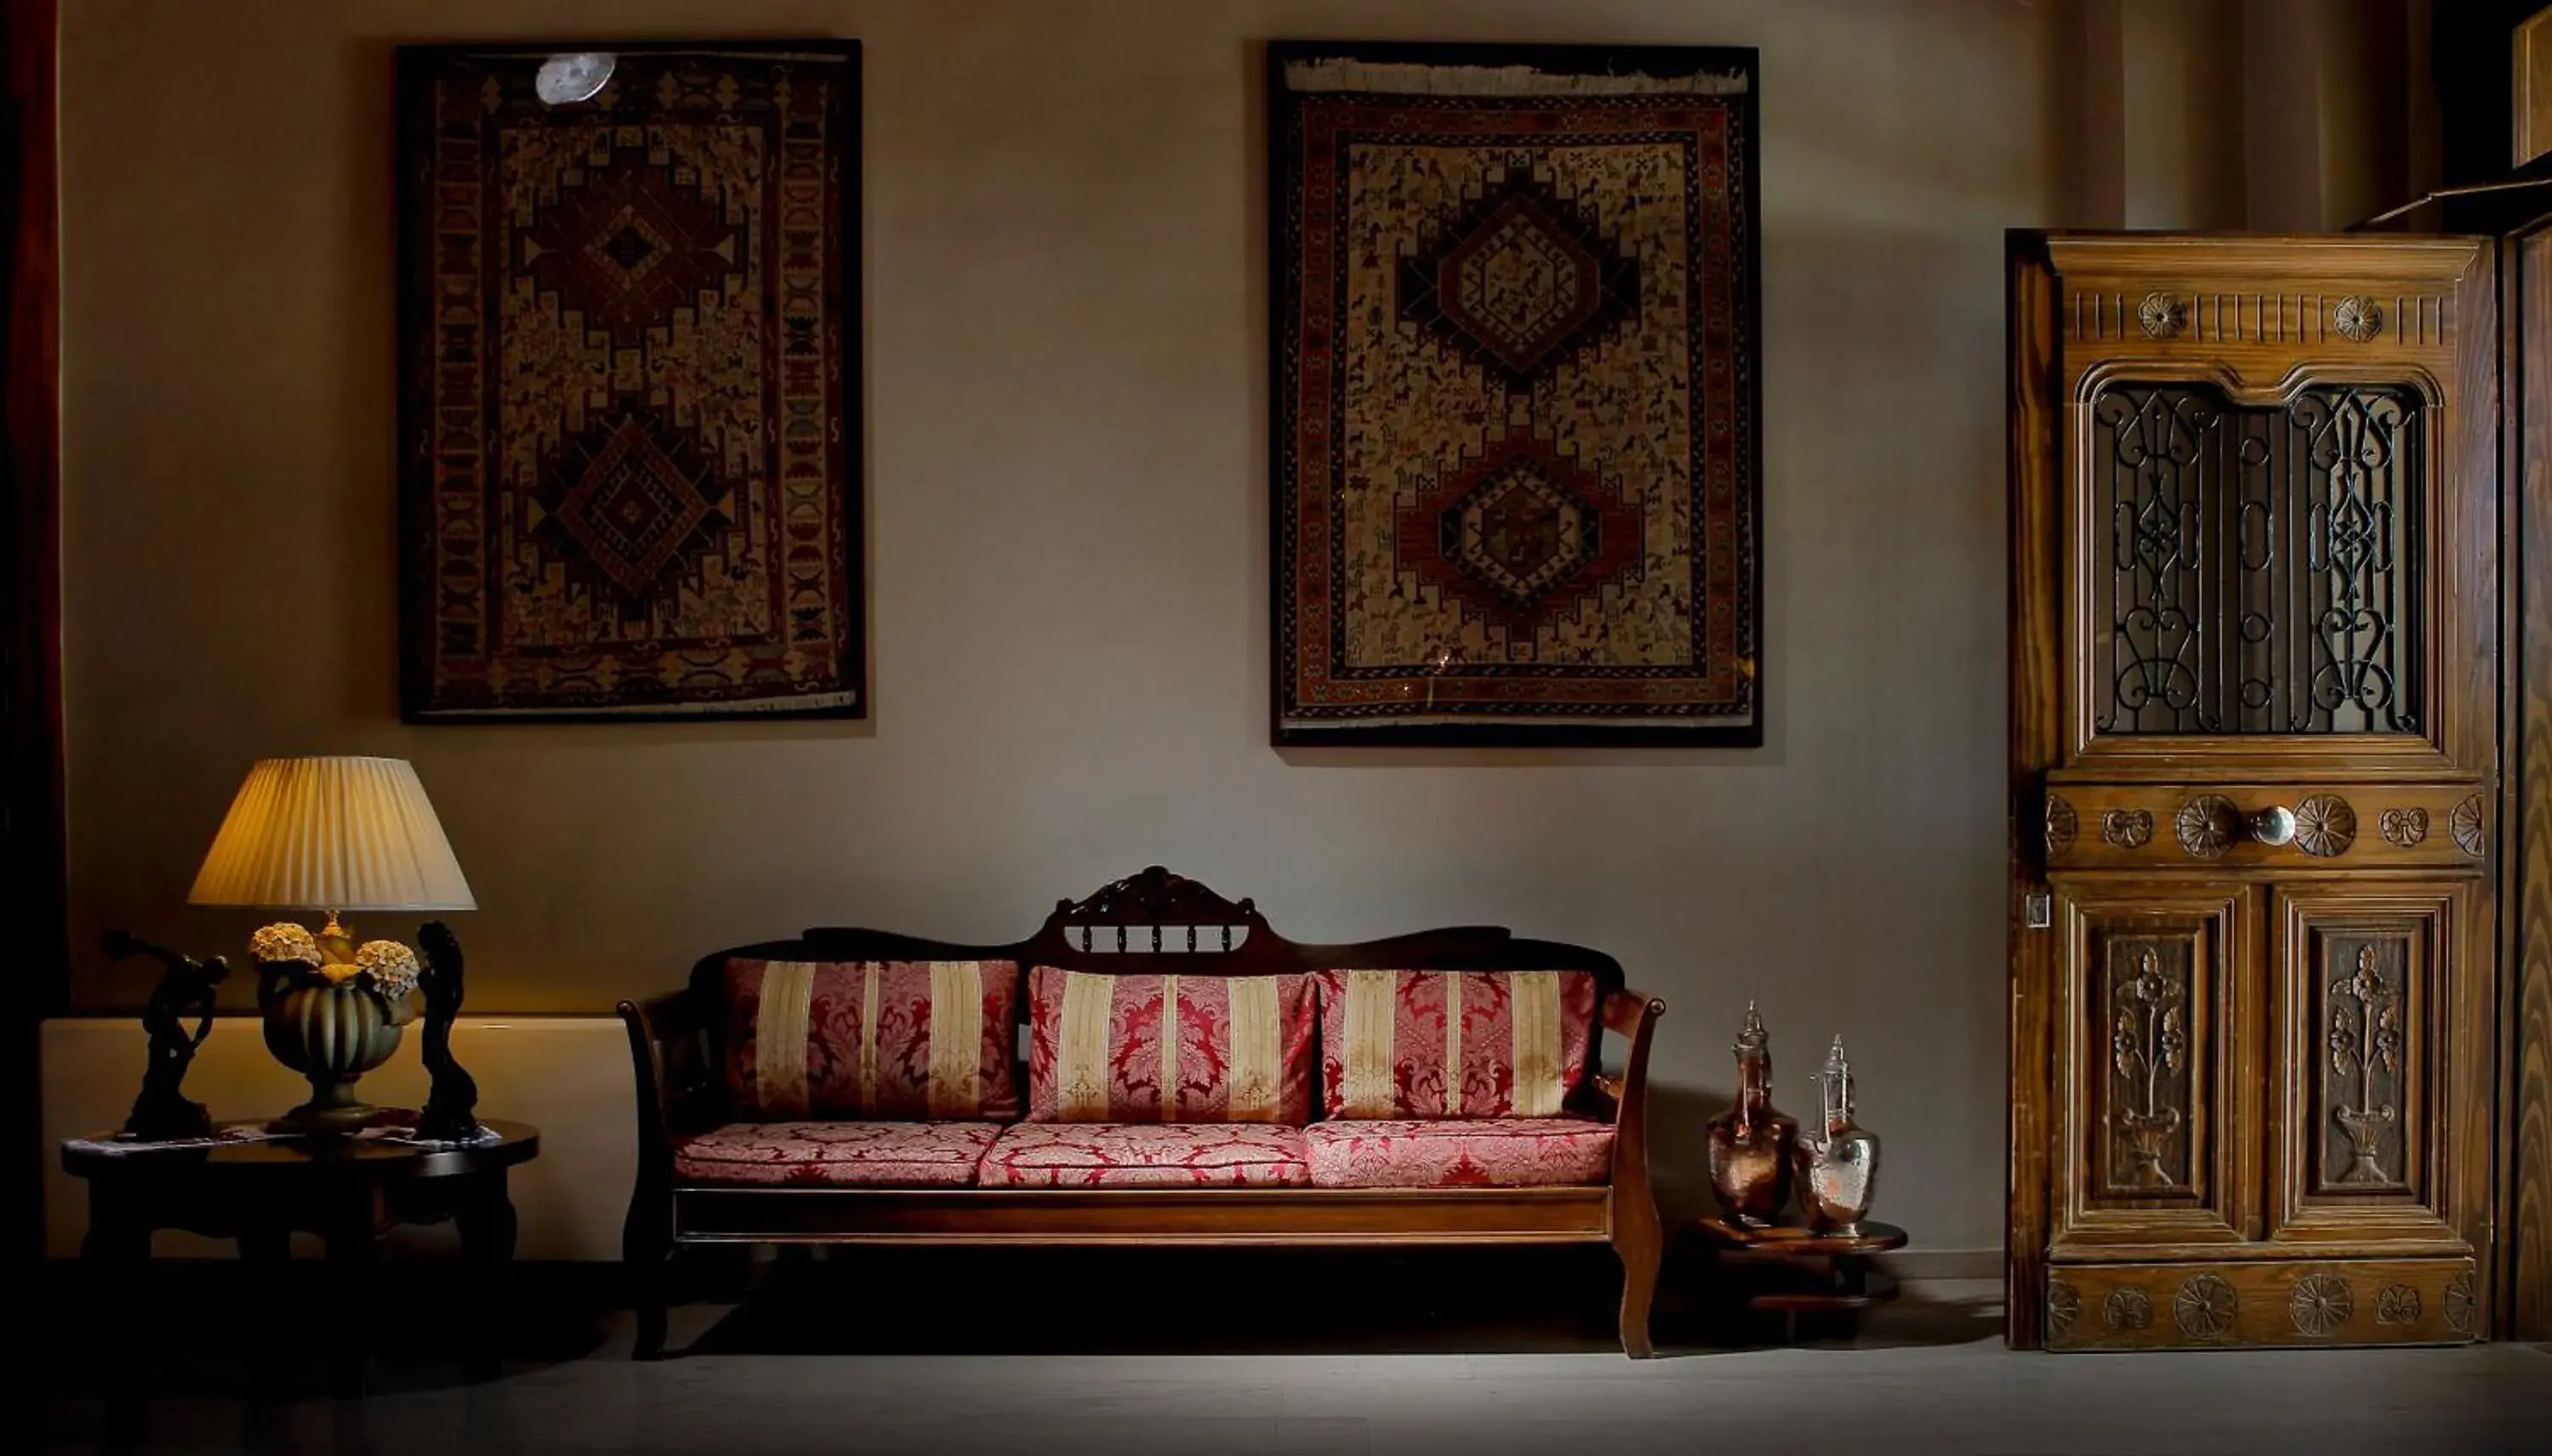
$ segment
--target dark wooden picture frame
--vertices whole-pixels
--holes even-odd
[[[1271,736],[1276,745],[1758,746],[1763,743],[1758,170],[1759,74],[1752,48],[1274,42],[1267,50],[1270,389]],[[1393,138],[1417,145],[1554,107],[1578,84],[1567,104],[1622,113],[1621,141],[1687,145],[1690,251],[1662,297],[1706,296],[1706,307],[1684,312],[1685,385],[1668,404],[1686,423],[1690,466],[1679,485],[1684,578],[1641,586],[1655,551],[1653,500],[1624,497],[1613,467],[1543,440],[1544,418],[1436,453],[1394,458],[1429,471],[1433,486],[1394,485],[1390,526],[1334,525],[1313,540],[1303,519],[1345,520],[1349,476],[1342,364],[1348,266],[1342,261],[1320,274],[1337,289],[1336,324],[1311,315],[1305,197],[1341,193],[1307,180],[1307,126],[1335,140],[1330,121],[1305,114],[1315,101],[1379,125],[1421,118]],[[1466,194],[1457,216],[1428,214],[1433,253],[1391,263],[1409,279],[1450,275],[1458,254],[1489,266],[1492,213],[1521,204],[1568,259],[1575,300],[1501,351],[1451,320],[1460,300],[1413,281],[1396,292],[1394,327],[1417,331],[1443,354],[1442,377],[1477,368],[1475,395],[1509,400],[1650,324],[1639,306],[1636,253],[1608,236],[1594,204],[1575,201],[1566,184],[1500,167],[1491,187],[1537,194],[1520,204]],[[1347,667],[1345,531],[1367,548],[1393,553],[1391,595],[1459,594],[1457,633],[1483,641],[1479,662],[1431,633],[1424,654],[1382,666]],[[1630,586],[1690,620],[1689,656],[1633,665],[1548,660],[1514,645],[1511,631],[1540,632],[1561,616],[1600,642],[1629,620],[1601,596]],[[1390,67],[1528,69],[1553,79],[1549,90],[1446,97],[1376,89]],[[1363,73],[1350,89],[1295,89],[1288,67],[1337,62]],[[1396,543],[1409,530],[1465,547],[1404,554]],[[1514,510],[1518,462],[1542,480]],[[1305,415],[1306,389],[1329,400],[1325,421]],[[1717,243],[1703,215],[1725,224]]]
[[[862,420],[861,46],[856,40],[578,42],[401,47],[398,53],[402,717],[409,723],[866,716],[869,704]],[[484,158],[499,126],[437,116],[434,87],[466,69],[472,86],[496,86],[516,137],[610,118],[622,124],[608,163],[576,172],[564,147],[547,164],[581,183],[572,202],[553,186],[532,222],[498,216],[502,178]],[[554,331],[607,397],[588,399],[564,386],[540,404],[569,423],[510,431],[540,434],[538,467],[507,468],[498,399],[507,360],[499,286],[556,301]],[[755,187],[727,181],[727,209],[702,189],[696,156],[662,146],[645,123],[693,113],[727,122],[767,159]],[[498,640],[508,574],[555,572],[569,584],[533,598],[543,611],[603,621],[589,639],[559,628],[524,646]],[[527,87],[545,57],[578,51],[614,54],[618,73],[593,99],[535,111]],[[675,320],[705,334],[720,292],[760,308],[758,372],[676,339]],[[711,403],[650,401],[668,356],[722,390]],[[700,418],[758,414],[751,468],[730,468],[740,448]],[[826,83],[791,88],[785,117],[776,81],[812,72]]]

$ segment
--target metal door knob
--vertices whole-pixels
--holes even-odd
[[[2251,837],[2262,844],[2274,847],[2286,845],[2292,841],[2296,833],[2297,821],[2294,812],[2286,807],[2273,805],[2249,815],[2247,823]]]

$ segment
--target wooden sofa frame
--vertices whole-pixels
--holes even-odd
[[[624,1254],[639,1314],[638,1358],[663,1354],[673,1258],[684,1247],[742,1244],[971,1245],[1461,1245],[1610,1243],[1625,1270],[1619,1339],[1631,1357],[1652,1355],[1648,1318],[1662,1248],[1645,1136],[1647,1064],[1661,1000],[1624,988],[1619,963],[1586,947],[1518,938],[1501,927],[1455,927],[1349,945],[1302,945],[1279,936],[1249,900],[1234,902],[1157,866],[1078,901],[1063,900],[1035,936],[1013,945],[961,945],[864,929],[812,928],[799,938],[720,951],[697,962],[687,989],[644,1001],[620,1001],[636,1071],[639,1169],[624,1231]],[[1618,1074],[1600,1070],[1601,1035],[1569,1109],[1607,1119],[1617,1128],[1610,1184],[1598,1187],[1322,1190],[1309,1188],[1087,1189],[894,1189],[690,1185],[675,1175],[675,1149],[682,1138],[729,1121],[723,1071],[726,1006],[722,967],[731,956],[804,960],[997,960],[1114,974],[1261,975],[1340,969],[1585,970],[1597,978],[1600,1025],[1624,1037],[1628,1049]],[[1028,1081],[1022,1064],[1015,1081],[1024,1103]]]

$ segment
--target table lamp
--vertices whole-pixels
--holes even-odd
[[[353,911],[432,911],[476,908],[472,893],[413,767],[403,760],[358,757],[267,759],[255,764],[232,803],[187,896],[192,905],[283,909],[326,914],[317,934],[291,920],[264,927],[252,939],[266,1045],[282,1064],[309,1079],[313,1097],[274,1123],[278,1131],[339,1132],[360,1128],[376,1113],[354,1096],[354,1083],[396,1051],[403,1027],[412,1017],[421,969],[415,952],[395,940],[357,942],[339,917]],[[458,954],[447,972],[458,989]],[[429,940],[451,944],[448,931]]]

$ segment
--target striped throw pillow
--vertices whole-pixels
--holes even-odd
[[[1094,974],[1038,966],[1030,973],[1030,1120],[1044,1122],[1273,1122],[1299,1125],[1307,1120],[1313,1003],[1306,976],[1236,978]]]
[[[727,1074],[735,1115],[748,1119],[855,1118],[874,1120],[1014,1119],[1018,1108],[1013,1063],[1018,964],[999,961],[807,963],[739,959],[728,962],[726,976],[731,1014]]]
[[[1594,978],[1586,972],[1456,973],[1349,970],[1315,975],[1322,1030],[1325,1111],[1329,1118],[1495,1118],[1555,1116],[1586,1072],[1596,1000]]]

